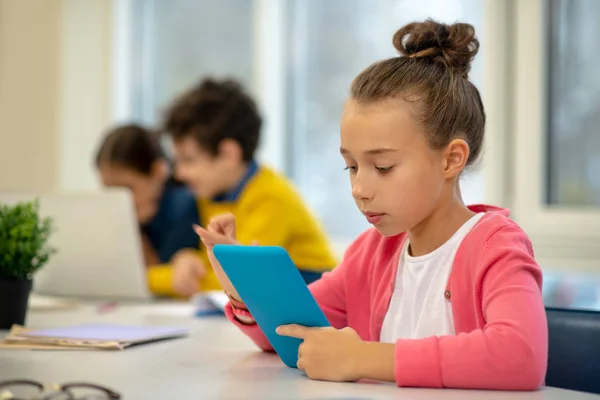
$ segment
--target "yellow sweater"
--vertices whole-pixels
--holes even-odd
[[[205,199],[199,199],[199,206],[202,226],[207,226],[212,217],[229,212],[236,216],[236,229],[238,242],[249,245],[254,239],[264,246],[280,246],[286,249],[299,269],[320,272],[333,269],[337,263],[323,231],[295,189],[285,177],[266,167],[260,167],[246,183],[234,201],[216,201]],[[155,294],[173,295],[172,284],[172,270],[169,266],[163,265],[149,268],[148,275],[150,290]],[[203,247],[199,254],[207,268],[207,275],[200,281],[201,290],[211,290],[221,288],[210,265],[206,251]]]

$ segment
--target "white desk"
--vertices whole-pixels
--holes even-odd
[[[154,324],[189,327],[192,333],[186,338],[143,345],[118,352],[96,351],[60,351],[0,350],[0,380],[15,378],[28,378],[46,382],[89,381],[107,386],[121,393],[126,400],[149,399],[313,399],[409,399],[413,400],[444,399],[469,400],[494,399],[569,400],[600,399],[600,396],[549,388],[527,393],[416,389],[398,388],[390,384],[352,383],[345,384],[310,381],[299,371],[284,367],[275,355],[262,353],[230,323],[221,317],[189,318],[181,316],[160,315],[157,310],[162,306],[134,305],[123,306],[104,314],[98,314],[95,307],[87,305],[72,311],[38,311],[28,313],[28,327],[41,328],[90,322],[141,324]]]

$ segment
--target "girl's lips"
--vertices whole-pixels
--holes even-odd
[[[367,219],[368,222],[372,224],[377,224],[382,218],[384,214],[382,213],[366,213],[365,215]]]

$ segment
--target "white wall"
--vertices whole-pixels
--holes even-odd
[[[42,191],[58,188],[73,189],[90,189],[98,186],[92,162],[98,139],[112,117],[110,97],[112,89],[111,51],[111,2],[103,0],[0,0],[0,190],[19,190]]]
[[[45,190],[53,187],[58,179],[58,173],[59,101],[59,69],[60,49],[59,26],[61,1],[57,0],[0,0],[0,189]]]
[[[60,121],[58,185],[63,189],[74,190],[84,190],[97,188],[98,184],[93,163],[96,147],[103,132],[112,119],[111,96],[113,84],[112,75],[112,43],[111,39],[112,27],[111,1],[102,0],[63,0],[61,12],[62,17],[60,35],[62,49],[60,99],[62,107]]]

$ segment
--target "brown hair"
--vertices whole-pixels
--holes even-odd
[[[368,103],[395,98],[410,102],[414,107],[414,116],[426,129],[430,145],[434,148],[443,148],[454,138],[462,138],[468,143],[470,151],[467,165],[473,164],[481,153],[484,134],[485,114],[479,91],[468,79],[471,62],[480,47],[472,25],[463,23],[449,25],[430,20],[422,22],[411,23],[398,30],[393,37],[393,44],[401,56],[376,62],[361,72],[354,80],[351,87],[351,96],[360,103]]]
[[[202,148],[214,155],[218,155],[218,147],[222,140],[231,139],[239,143],[242,150],[242,157],[245,162],[251,161],[257,148],[259,139],[262,121],[255,103],[238,82],[229,79],[220,81],[212,79],[205,79],[189,91],[178,98],[167,112],[165,116],[164,131],[177,141],[187,137],[193,137]]]
[[[148,176],[151,172],[154,161],[165,158],[165,156],[157,134],[138,125],[132,124],[116,127],[108,132],[101,143],[96,155],[95,161],[97,168],[104,164],[114,164]]]

